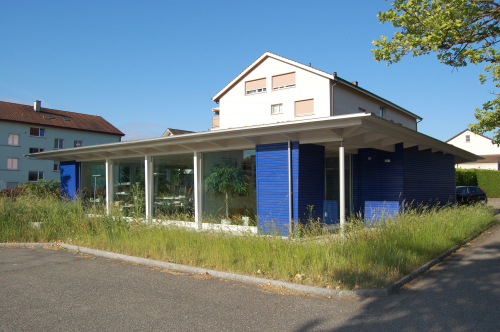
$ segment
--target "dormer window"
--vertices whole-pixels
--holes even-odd
[[[266,77],[261,79],[245,82],[245,87],[246,95],[249,95],[259,93],[263,93],[267,91],[266,86]]]
[[[67,122],[71,121],[67,118],[64,118],[65,123],[66,122]]]
[[[272,78],[273,90],[278,90],[287,88],[291,88],[296,86],[295,76],[295,72],[291,73],[273,76]]]

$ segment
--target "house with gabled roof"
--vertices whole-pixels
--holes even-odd
[[[471,169],[481,169],[500,170],[500,147],[493,142],[493,140],[483,135],[473,133],[470,129],[466,129],[453,137],[446,141],[449,144],[453,145],[482,157],[475,161],[465,162],[456,164],[456,168]]]
[[[455,163],[478,160],[476,155],[418,132],[417,125],[421,117],[361,87],[358,82],[342,79],[335,72],[331,74],[266,51],[212,98],[219,105],[210,110],[215,113],[210,131],[64,150],[39,153],[33,156],[40,159],[61,160],[61,168],[91,174],[86,178],[68,180],[80,189],[92,188],[91,176],[100,176],[106,179],[103,188],[108,212],[115,210],[125,211],[139,201],[131,187],[143,189],[144,194],[143,207],[146,217],[178,220],[192,214],[195,227],[201,230],[212,226],[205,222],[220,219],[221,223],[250,224],[265,232],[276,230],[285,235],[292,231],[296,223],[318,218],[327,224],[344,224],[347,217],[355,214],[371,220],[382,216],[403,211],[405,203],[439,204],[455,201]],[[223,169],[230,170],[229,181],[234,182],[232,187],[246,190],[217,190],[210,175]]]
[[[41,107],[41,101],[35,101],[33,106],[7,102],[0,102],[0,133],[2,133],[0,148],[0,189],[7,188],[12,189],[24,182],[42,180],[60,180],[59,161],[37,160],[31,157],[25,158],[24,156],[31,153],[62,149],[68,147],[78,147],[115,142],[120,142],[123,133],[100,116],[77,113]]]

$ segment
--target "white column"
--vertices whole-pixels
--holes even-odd
[[[145,160],[144,158],[145,164],[145,212],[147,220],[151,220],[153,215],[152,206],[153,208],[153,184],[154,186],[153,177],[153,161],[151,156],[145,155]]]
[[[288,205],[289,221],[289,237],[293,236],[294,229],[293,214],[293,196],[292,198],[293,192],[292,176],[292,172],[291,147],[291,142],[289,138],[288,143],[288,191],[289,191],[288,195],[289,207]]]
[[[194,168],[194,207],[195,221],[197,224],[197,229],[202,231],[202,171],[202,153],[198,152],[194,152],[193,162]]]
[[[345,227],[345,153],[343,143],[341,140],[341,145],[339,149],[339,207],[341,234],[343,235]]]
[[[113,161],[110,159],[106,159],[105,164],[106,187],[106,211],[108,215],[112,214],[113,202],[114,191],[113,176]]]

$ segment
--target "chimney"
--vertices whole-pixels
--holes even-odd
[[[40,112],[41,110],[41,101],[37,100],[35,100],[34,103],[34,111],[36,112]]]
[[[358,86],[358,81],[352,81],[351,83],[356,86]]]

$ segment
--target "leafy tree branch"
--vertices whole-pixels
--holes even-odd
[[[484,74],[480,74],[479,79],[480,84],[484,84],[490,80],[494,83],[496,87],[500,89],[500,52],[495,48],[500,39],[500,4],[498,0],[485,1],[457,0],[395,0],[391,9],[385,12],[379,12],[378,16],[381,23],[389,23],[399,30],[390,40],[386,35],[372,42],[376,47],[372,51],[376,60],[385,62],[389,65],[400,61],[403,56],[410,54],[414,57],[435,53],[441,63],[457,68],[473,64],[485,63]],[[478,122],[469,126],[472,131],[481,134],[485,132],[494,130],[494,142],[500,145],[500,96],[496,93],[496,98],[485,103],[475,111],[475,116]]]

